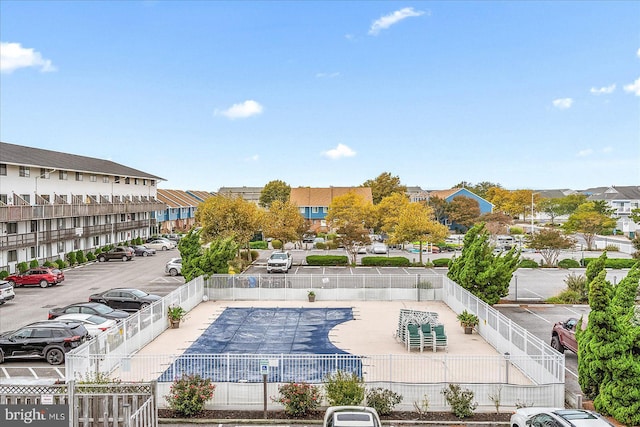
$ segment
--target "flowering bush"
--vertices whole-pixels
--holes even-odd
[[[205,379],[196,374],[190,375],[184,374],[181,378],[174,380],[170,390],[170,394],[165,396],[170,408],[183,415],[188,416],[194,415],[203,411],[205,402],[209,400],[213,397],[215,386],[210,379]]]
[[[289,383],[278,387],[278,390],[280,394],[280,398],[271,398],[273,401],[284,405],[286,414],[293,417],[300,417],[305,415],[310,411],[317,409],[320,403],[322,397],[318,387],[305,383]]]

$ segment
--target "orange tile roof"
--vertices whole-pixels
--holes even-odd
[[[444,200],[445,199],[455,193],[461,190],[461,188],[451,188],[453,189],[443,190],[437,190],[431,191],[428,193],[430,197],[437,197]]]
[[[298,187],[291,189],[290,197],[290,201],[300,207],[315,206],[321,207],[328,206],[335,197],[344,195],[351,191],[364,197],[366,201],[373,203],[371,188],[367,187],[334,187],[322,188]]]

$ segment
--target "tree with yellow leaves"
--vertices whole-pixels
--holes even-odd
[[[436,243],[448,237],[449,231],[447,227],[435,221],[431,208],[421,203],[415,202],[411,202],[402,209],[398,217],[396,225],[393,232],[390,236],[390,242],[398,244],[418,240],[420,243],[420,251],[419,260],[422,265],[422,246],[423,242]]]
[[[264,213],[262,224],[262,229],[266,236],[275,238],[283,242],[282,243],[299,241],[306,228],[305,222],[297,206],[288,201],[284,202],[280,200],[274,200],[271,204],[269,210]]]
[[[338,239],[342,244],[351,257],[352,264],[356,264],[357,252],[359,247],[369,243],[369,227],[373,221],[373,205],[360,195],[351,191],[343,195],[334,198],[329,206],[326,220],[330,223],[332,228],[338,235]]]

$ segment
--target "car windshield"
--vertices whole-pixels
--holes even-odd
[[[135,296],[138,297],[143,297],[148,295],[148,294],[142,291],[134,289],[134,290],[129,291]]]
[[[272,254],[271,258],[274,259],[287,259],[287,255],[284,253],[278,253],[276,254]]]
[[[95,315],[92,315],[86,318],[86,319],[89,323],[96,324],[101,324],[108,320],[103,317]]]
[[[109,307],[103,304],[97,304],[93,306],[94,310],[101,314],[107,314],[112,312],[114,310]]]

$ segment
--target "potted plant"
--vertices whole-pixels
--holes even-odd
[[[310,302],[314,302],[315,300],[316,295],[314,291],[312,290],[311,289],[308,293],[308,301]]]
[[[465,334],[471,334],[474,327],[478,325],[479,319],[475,314],[471,313],[466,310],[465,309],[462,313],[458,314],[457,318],[460,322],[461,326],[465,329]]]
[[[178,328],[181,320],[185,317],[186,311],[182,307],[178,306],[172,306],[174,305],[168,307],[167,313],[170,323],[170,328]]]

